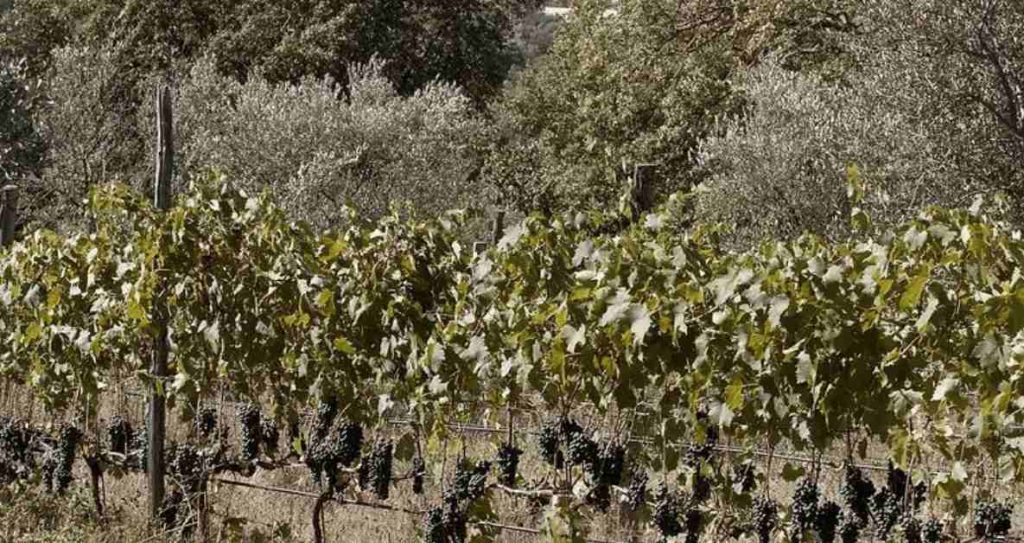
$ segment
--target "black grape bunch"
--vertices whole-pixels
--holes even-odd
[[[448,539],[446,535],[446,531],[444,510],[442,506],[436,506],[431,508],[425,513],[422,524],[422,541],[425,543],[448,543]]]
[[[750,463],[744,463],[742,464],[737,464],[733,466],[733,490],[739,493],[749,494],[755,490],[757,484],[755,467]]]
[[[769,543],[772,534],[778,525],[778,504],[767,497],[760,497],[754,502],[753,516],[752,521],[759,543]]]
[[[839,536],[842,543],[856,543],[861,535],[862,523],[859,518],[849,510],[843,513],[839,528]]]
[[[666,486],[662,485],[657,492],[653,512],[652,521],[662,536],[668,538],[676,536],[684,531],[684,527],[680,521],[680,516],[683,514],[681,500],[677,493],[669,490]]]
[[[213,408],[207,407],[202,407],[195,413],[194,428],[197,436],[203,440],[207,440],[214,436],[217,428],[217,413]]]
[[[334,445],[333,456],[338,465],[345,467],[352,467],[359,458],[364,438],[364,434],[362,426],[354,422],[344,421],[337,429],[337,433],[333,440]]]
[[[66,424],[61,427],[58,437],[57,446],[54,456],[52,488],[57,494],[63,494],[73,480],[73,467],[76,449],[83,434],[79,429],[71,425]]]
[[[412,489],[414,494],[418,495],[422,495],[424,491],[426,471],[426,466],[422,457],[418,455],[412,460],[412,472],[413,482]]]
[[[704,425],[705,429],[705,440],[701,443],[691,442],[684,456],[684,463],[688,466],[695,469],[699,469],[701,465],[711,459],[718,444],[719,438],[718,428],[713,425],[709,424],[709,417],[706,411],[702,410],[697,412],[697,419],[700,424]]]
[[[935,518],[931,518],[925,522],[922,527],[922,539],[924,543],[941,543],[943,528],[941,522]]]
[[[620,485],[625,469],[625,448],[619,443],[612,442],[606,444],[598,455],[597,460],[588,465],[588,472],[592,486],[589,498],[590,503],[598,510],[602,512],[607,511],[611,504],[611,487]]]
[[[388,500],[392,478],[393,444],[391,440],[379,439],[375,442],[370,454],[369,459],[370,464],[368,478],[368,482],[372,488],[374,495],[381,500]]]
[[[922,538],[922,526],[920,520],[915,517],[912,513],[906,512],[901,517],[899,521],[899,528],[902,535],[902,541],[905,543],[923,543]]]
[[[179,488],[184,489],[190,494],[200,492],[205,474],[205,464],[203,456],[195,446],[187,444],[174,446],[172,458],[168,465],[168,471],[177,482]]]
[[[1005,539],[1012,526],[1012,507],[1006,504],[994,501],[984,501],[976,505],[973,518],[973,525],[975,536],[987,542],[1001,541]]]
[[[567,449],[569,461],[574,465],[581,466],[587,468],[594,466],[599,460],[599,448],[596,442],[584,432],[583,428],[575,421],[571,419],[563,419],[560,425],[562,438],[567,445]]]
[[[599,461],[599,448],[597,444],[574,419],[563,417],[555,424],[549,423],[542,427],[538,439],[538,444],[543,460],[560,470],[563,466],[566,460],[573,465],[589,468]]]
[[[260,427],[260,438],[261,444],[267,454],[272,456],[277,453],[280,439],[280,433],[278,427],[272,419],[261,416]]]
[[[864,474],[860,469],[848,462],[843,465],[844,476],[840,491],[840,495],[848,511],[852,512],[853,516],[848,515],[844,520],[846,524],[857,523],[858,529],[866,526],[870,518],[872,499],[875,494],[875,486]]]
[[[487,461],[480,461],[474,464],[464,461],[457,464],[452,483],[442,497],[442,503],[429,509],[423,517],[422,540],[426,543],[464,543],[467,539],[467,526],[468,516],[466,511],[472,503],[485,495],[487,477],[493,465]]]
[[[251,462],[255,461],[259,456],[259,452],[262,435],[261,422],[262,417],[258,407],[250,403],[241,406],[238,411],[240,430],[241,455],[244,460]]]
[[[456,503],[468,505],[473,503],[484,496],[487,486],[487,478],[492,466],[489,461],[479,461],[474,464],[463,462],[459,463],[456,467],[454,478],[447,499]]]
[[[316,440],[324,439],[328,435],[337,415],[337,404],[331,400],[326,401],[321,401],[317,406],[313,426],[313,438]]]
[[[134,431],[129,421],[120,416],[113,416],[108,423],[106,429],[110,451],[127,457],[130,451],[130,447],[134,438]]]
[[[704,520],[702,512],[698,509],[693,507],[686,511],[684,518],[685,539],[685,543],[698,543]]]
[[[510,488],[515,487],[517,479],[519,462],[522,451],[510,443],[502,443],[499,447],[496,458],[496,463],[498,470],[498,482]]]
[[[902,497],[894,492],[888,487],[885,487],[874,496],[872,502],[872,517],[875,524],[875,534],[879,539],[887,540],[890,534],[899,523],[902,516]]]
[[[794,492],[791,510],[791,524],[792,538],[797,541],[802,540],[802,534],[814,528],[818,514],[818,505],[820,494],[818,486],[810,477],[801,480]]]
[[[563,466],[564,460],[564,456],[561,452],[559,434],[557,427],[549,423],[544,425],[541,429],[538,436],[538,445],[541,456],[547,463],[559,469]]]
[[[631,512],[635,512],[639,511],[645,506],[647,499],[647,495],[648,477],[646,473],[638,470],[634,471],[627,489],[624,503],[627,509]]]
[[[842,513],[841,507],[836,503],[831,501],[827,501],[817,508],[815,520],[815,531],[818,533],[821,543],[833,543],[835,539],[840,522]]]
[[[42,434],[31,427],[23,420],[6,417],[0,417],[0,484],[8,484],[31,477],[35,470],[36,461],[32,452],[32,446],[35,441],[42,438]]]

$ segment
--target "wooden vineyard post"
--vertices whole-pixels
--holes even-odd
[[[652,164],[637,164],[635,168],[630,189],[630,202],[632,210],[632,216],[633,220],[638,220],[641,215],[651,210],[654,204],[654,179],[656,171],[656,165]]]
[[[164,481],[164,450],[166,423],[164,380],[166,375],[169,350],[166,309],[161,294],[154,301],[154,321],[157,331],[153,347],[150,370],[153,380],[149,398],[148,417],[147,471],[150,513],[155,524],[161,517],[165,490]],[[154,184],[154,204],[157,209],[165,211],[171,207],[171,180],[173,164],[173,138],[170,90],[165,86],[157,90],[156,106],[157,124],[156,169]]]
[[[496,247],[504,234],[505,211],[497,211],[493,224],[492,235],[492,244]]]
[[[504,234],[505,211],[498,211],[492,224],[491,241],[491,245],[496,247]],[[485,252],[488,246],[488,242],[478,241],[473,244],[474,253],[479,254]]]
[[[14,185],[7,185],[0,189],[0,246],[7,246],[13,243],[17,219],[18,205],[18,187]]]

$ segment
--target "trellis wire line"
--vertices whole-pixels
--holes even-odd
[[[258,484],[217,477],[212,477],[210,481],[223,484],[306,498],[311,499],[320,499],[321,495],[315,493],[293,489]],[[422,516],[427,512],[419,510],[383,504],[376,504],[344,499],[333,495],[330,500],[343,505],[348,505],[391,512],[402,513],[417,516]],[[544,532],[533,528],[482,521],[470,521],[471,524],[489,527],[505,531],[511,531],[536,535],[540,535]],[[612,540],[588,539],[583,540],[589,543],[620,543]]]

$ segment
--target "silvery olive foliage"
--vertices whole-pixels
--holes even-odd
[[[875,72],[854,75],[855,84],[830,83],[813,74],[788,71],[770,58],[744,75],[741,84],[749,103],[746,114],[724,121],[721,133],[703,141],[699,161],[711,176],[697,191],[695,210],[697,220],[729,224],[737,242],[750,243],[769,236],[794,237],[808,231],[839,239],[848,233],[850,207],[847,195],[848,168],[854,164],[867,184],[867,196],[862,206],[876,222],[892,224],[912,218],[924,205],[937,204],[961,207],[970,205],[976,196],[988,193],[982,180],[953,176],[954,165],[948,162],[937,122],[924,111],[915,111],[903,96],[887,92],[901,74]]]
[[[694,208],[697,220],[728,223],[736,243],[749,244],[766,237],[792,237],[808,231],[839,238],[849,234],[849,206],[846,190],[849,165],[856,165],[868,191],[861,205],[876,223],[895,224],[916,216],[925,205],[968,207],[980,197],[990,201],[1006,197],[1011,204],[1022,197],[1024,142],[1016,133],[1023,95],[1020,90],[1022,56],[1017,29],[1024,30],[1024,10],[1020,3],[996,2],[857,2],[857,31],[844,36],[841,45],[847,68],[827,76],[811,71],[793,71],[770,55],[736,81],[748,104],[744,113],[722,121],[721,130],[702,142],[698,161],[710,178],[699,188]]]
[[[129,104],[110,100],[120,82],[112,51],[75,47],[65,47],[53,51],[50,65],[44,81],[45,100],[34,109],[39,132],[46,145],[45,166],[40,175],[25,179],[24,215],[34,226],[68,230],[84,224],[86,201],[90,191],[95,185],[116,181],[142,188],[147,181],[145,173],[150,171],[144,152],[146,142],[136,130],[136,120]]]
[[[220,75],[209,62],[199,62],[182,82],[177,97],[180,154],[184,173],[212,168],[224,173],[251,192],[270,189],[287,210],[317,226],[332,226],[345,219],[344,206],[348,204],[367,216],[379,216],[393,206],[411,205],[420,212],[439,212],[455,207],[484,204],[489,197],[478,176],[477,140],[483,127],[469,100],[452,84],[433,83],[409,97],[400,96],[384,74],[378,61],[352,68],[347,96],[342,96],[338,86],[329,81],[304,80],[298,85],[274,84],[255,76],[244,84]]]

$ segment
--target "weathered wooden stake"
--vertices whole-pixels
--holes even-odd
[[[504,234],[505,211],[497,211],[493,224],[492,237],[492,245],[497,246]]]
[[[17,218],[18,206],[18,187],[14,185],[7,185],[0,189],[0,246],[7,246],[13,243]]]
[[[164,379],[166,375],[169,352],[166,310],[162,298],[158,297],[154,302],[154,322],[158,331],[153,346],[150,371],[154,380],[150,392],[149,407],[147,465],[150,513],[155,523],[160,521],[165,491],[164,478],[164,446],[166,425]],[[173,165],[173,145],[172,114],[170,92],[166,86],[157,90],[156,104],[157,120],[157,141],[156,170],[154,184],[154,206],[160,210],[169,210],[171,202],[171,181]]]
[[[656,171],[656,165],[652,164],[637,164],[635,168],[630,189],[630,194],[633,218],[635,220],[639,219],[641,215],[651,210],[654,205],[654,179]]]

